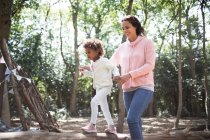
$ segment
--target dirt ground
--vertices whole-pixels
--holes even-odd
[[[104,134],[104,130],[106,127],[106,123],[103,117],[99,117],[97,121],[97,127],[98,133],[90,134],[83,133],[80,128],[88,123],[89,118],[70,118],[66,120],[59,120],[58,123],[60,127],[61,133],[48,132],[39,130],[36,128],[31,128],[31,130],[26,132],[14,132],[0,133],[0,140],[116,140],[125,139],[123,140],[129,139],[129,133],[127,124],[125,119],[124,130],[124,134],[118,133],[117,135],[109,134]],[[210,140],[210,136],[209,131],[191,131],[191,128],[195,128],[206,123],[203,119],[189,118],[180,120],[180,130],[175,130],[173,129],[175,118],[143,118],[142,123],[143,121],[143,128],[144,140]],[[117,119],[114,119],[115,124],[117,121]],[[199,134],[203,134],[202,136]]]

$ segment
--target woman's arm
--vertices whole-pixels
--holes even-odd
[[[146,75],[147,74],[153,70],[155,66],[155,61],[156,57],[155,48],[153,42],[150,40],[147,45],[146,47],[145,54],[145,58],[146,56],[145,60],[146,60],[144,65],[137,69],[129,72],[129,74],[130,74],[132,78],[136,78],[140,76]]]
[[[109,60],[110,60],[110,61],[113,65],[118,66],[120,63],[120,54],[119,53],[120,47],[118,47],[113,54]]]

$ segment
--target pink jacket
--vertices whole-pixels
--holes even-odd
[[[123,75],[128,73],[131,75],[131,79],[122,85],[123,90],[124,89],[129,89],[129,88],[142,86],[153,85],[154,87],[153,70],[155,66],[155,59],[156,55],[154,45],[152,40],[145,38],[147,37],[138,36],[138,38],[133,42],[128,41],[128,40],[120,45],[110,59],[111,62],[116,65],[120,65],[121,67],[121,74]]]

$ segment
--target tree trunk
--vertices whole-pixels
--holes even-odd
[[[3,99],[3,103],[2,107],[3,107],[1,118],[2,120],[6,125],[6,126],[10,127],[11,125],[11,123],[10,118],[11,120],[10,114],[10,110],[8,96],[7,84],[5,82],[4,84],[4,88]]]
[[[125,115],[125,109],[123,99],[123,94],[122,87],[118,86],[120,87],[120,91],[118,95],[118,110],[119,108],[118,115],[117,130],[118,133],[122,133],[123,132],[123,128]],[[126,15],[130,15],[132,10],[133,0],[129,0],[129,3],[127,9]],[[122,43],[125,42],[126,38],[124,34],[122,38]]]
[[[153,117],[155,115],[153,114],[154,110],[153,112],[154,99],[150,102],[150,103],[148,107],[148,117]]]
[[[0,117],[1,119],[6,125],[7,126],[9,127],[10,125],[10,113],[9,106],[8,95],[7,88],[5,80],[5,76],[0,75]],[[5,64],[0,63],[0,73],[5,73],[6,69],[6,68]],[[4,92],[1,92],[2,91]]]
[[[125,116],[125,109],[123,99],[123,92],[121,87],[119,85],[120,92],[119,90],[118,101],[118,116],[117,127],[117,131],[118,133],[122,133],[123,132],[123,128]]]
[[[130,15],[132,10],[133,0],[129,0],[129,3],[127,8],[126,15]],[[122,38],[122,43],[126,41],[126,36],[124,34]]]
[[[1,0],[0,3],[0,39],[5,38],[7,40],[8,40],[11,26],[11,13],[13,0]]]
[[[62,32],[63,24],[62,19],[62,15],[61,8],[59,9],[60,19],[60,29],[59,33],[60,41],[60,47],[61,55],[63,59],[64,63],[66,66],[66,71],[71,70],[69,68],[70,66],[68,62],[67,61],[64,56],[65,56],[63,52],[63,43]],[[58,92],[57,95],[57,104],[58,108],[61,108],[62,106],[62,100],[61,93]]]
[[[2,107],[3,109],[2,105],[3,107],[3,101],[4,87],[5,83],[4,85],[5,81],[4,82],[5,78],[4,74],[6,69],[5,64],[1,64],[0,62],[0,73],[3,73],[3,75],[0,75],[0,119],[2,115]]]
[[[189,103],[187,103],[191,105],[189,106],[192,106],[190,110],[195,110],[194,115],[198,116],[200,114],[200,110],[199,97],[197,90],[198,89],[197,87],[195,65],[195,58],[192,47],[193,47],[192,29],[191,25],[192,23],[190,22],[189,15],[190,8],[191,2],[190,4],[189,0],[188,1],[188,3],[186,11],[187,30],[189,42],[188,44],[189,48],[190,67],[191,73],[192,82],[194,83],[191,88],[190,93],[188,100]],[[195,99],[193,99],[193,94],[196,94]],[[195,109],[194,107],[195,104]]]
[[[146,25],[148,18],[148,0],[142,0],[143,6],[144,7],[143,10],[145,18],[144,17],[143,25],[141,26],[146,26]],[[152,117],[153,115],[153,108],[154,100],[152,100],[149,104],[146,110],[145,111],[145,115],[149,117]]]
[[[75,66],[75,70],[73,83],[73,87],[70,100],[70,111],[72,115],[76,115],[76,107],[77,99],[76,101],[77,93],[78,82],[79,70],[79,63],[78,46],[79,46],[78,43],[77,39],[78,37],[77,21],[79,8],[79,4],[78,0],[76,1],[75,1],[71,3],[73,11],[72,11],[74,32],[74,52]]]
[[[143,9],[145,17],[144,19],[143,26],[147,26],[146,25],[148,18],[148,7],[147,9],[148,1],[146,0],[142,0],[143,6],[144,8]]]
[[[99,38],[100,36],[101,28],[102,20],[101,13],[98,13],[97,16],[97,22],[95,26],[95,37],[99,39],[101,38]]]
[[[206,33],[205,28],[205,15],[204,10],[207,3],[207,0],[202,0],[201,3],[201,11],[202,15],[203,27],[203,48],[204,64],[204,80],[205,84],[204,82],[205,92],[205,105],[206,113],[208,121],[208,124],[210,124],[210,116],[209,112],[210,114],[209,99],[209,93],[208,89],[209,91],[208,82],[208,60],[206,52],[206,48],[205,41],[206,43],[205,31]]]
[[[181,16],[182,8],[181,6],[182,0],[179,0],[179,34],[178,32],[179,36],[179,48],[178,53],[179,51],[178,66],[178,80],[179,96],[179,103],[178,107],[177,116],[175,124],[175,128],[177,129],[179,124],[179,120],[181,115],[182,107],[182,53],[181,38]]]
[[[4,37],[7,41],[8,40],[10,32],[11,24],[11,20],[12,8],[13,0],[0,0],[0,42]],[[10,119],[10,117],[6,118],[4,116],[5,113],[3,112],[8,112],[6,111],[10,109],[5,107],[10,107],[8,106],[7,105],[8,99],[3,96],[6,95],[2,93],[4,93],[4,84],[3,82],[1,86],[0,84],[0,114],[3,120],[8,120],[6,121],[4,122],[8,125],[10,125],[8,119]],[[2,68],[0,71],[0,75],[1,79],[0,81],[1,83],[4,78],[4,71]],[[1,68],[5,67],[6,66],[1,66]],[[9,116],[9,114],[5,115],[8,116]],[[1,59],[1,54],[0,57]],[[4,106],[3,108],[1,107]]]

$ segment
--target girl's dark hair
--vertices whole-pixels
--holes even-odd
[[[99,54],[97,55],[102,56],[104,55],[104,51],[103,48],[104,46],[102,41],[98,39],[88,39],[86,40],[85,41],[83,45],[84,48],[87,48],[92,49],[96,51],[98,51]]]
[[[144,29],[141,25],[141,24],[137,18],[134,16],[132,15],[128,15],[126,16],[122,19],[122,23],[123,21],[127,21],[132,24],[132,26],[136,28],[136,34],[139,35],[144,35],[145,33]]]

